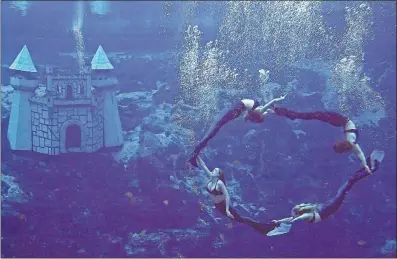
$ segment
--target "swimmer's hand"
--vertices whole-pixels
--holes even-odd
[[[274,114],[275,112],[273,109],[269,108],[266,110],[266,114],[270,113]]]
[[[284,100],[287,95],[287,94],[278,98],[273,99],[276,101],[280,101]]]
[[[228,209],[226,212],[227,216],[233,219],[234,219],[234,217]]]
[[[271,222],[278,224],[283,223],[290,223],[292,221],[293,217],[290,217],[286,218],[278,220],[272,220]]]
[[[370,174],[372,174],[372,170],[370,169],[368,165],[364,165],[366,166],[364,167],[366,172]]]
[[[288,222],[290,221],[277,220],[273,220],[270,222],[274,223],[278,228],[281,224],[281,223]]]

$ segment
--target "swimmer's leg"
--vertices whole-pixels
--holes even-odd
[[[267,223],[261,223],[253,220],[247,217],[241,217],[234,208],[230,207],[229,210],[230,212],[233,216],[235,221],[248,225],[254,229],[262,234],[266,234],[274,229],[280,224],[271,222]],[[227,216],[226,211],[226,206],[224,202],[216,204],[217,209],[224,215]]]
[[[339,188],[337,193],[335,197],[331,200],[323,207],[322,212],[321,218],[324,219],[337,212],[341,206],[347,194],[352,188],[355,183],[356,183],[360,180],[370,175],[372,175],[366,171],[365,168],[361,168],[356,172]],[[371,165],[371,159],[372,153],[371,156],[367,158],[367,163],[371,168],[372,166],[372,173],[373,173],[378,170],[381,161],[377,160],[374,160],[375,165]]]
[[[293,111],[289,109],[277,107],[273,107],[273,110],[275,114],[286,117],[292,120],[298,119],[307,120],[319,120],[330,124],[337,127],[342,127],[348,122],[348,118],[347,117],[335,112],[327,112],[329,111],[321,112],[299,112]]]
[[[245,109],[245,107],[244,103],[240,102],[236,103],[232,108],[226,110],[225,114],[217,121],[215,122],[202,140],[197,144],[193,153],[189,161],[191,164],[197,167],[197,157],[201,151],[208,143],[218,132],[222,126],[226,124],[228,122],[237,118],[242,114]]]

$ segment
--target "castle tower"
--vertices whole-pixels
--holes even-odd
[[[32,150],[31,113],[30,100],[39,84],[39,79],[34,75],[37,71],[31,57],[26,45],[25,45],[9,68],[13,73],[10,79],[10,84],[15,90],[12,97],[12,104],[7,135],[12,150]]]
[[[112,147],[121,146],[123,143],[123,135],[121,127],[121,124],[116,97],[116,91],[115,87],[118,83],[117,78],[113,76],[111,72],[114,68],[110,62],[106,54],[101,46],[99,46],[96,53],[93,58],[91,62],[91,72],[92,78],[91,80],[92,86],[96,88],[102,96],[104,100],[104,147]]]

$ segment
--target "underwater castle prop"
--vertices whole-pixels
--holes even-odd
[[[10,78],[10,84],[15,90],[13,94],[11,111],[7,136],[12,150],[32,151],[49,155],[58,155],[63,153],[80,152],[94,152],[103,147],[115,147],[123,145],[123,138],[115,88],[119,81],[112,73],[113,67],[101,45],[91,61],[91,66],[87,66],[79,74],[63,74],[55,73],[53,67],[46,67],[43,75],[39,76],[26,44],[9,68],[13,73]],[[45,93],[40,95],[36,91],[41,81],[45,83]]]

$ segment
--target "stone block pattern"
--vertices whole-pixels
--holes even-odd
[[[86,88],[91,86],[87,86],[87,77],[82,75],[80,76],[69,76],[57,77],[53,78],[52,83],[57,95],[57,97],[65,99],[67,95],[67,89],[68,87],[72,87],[73,97],[73,99],[76,99],[87,98],[87,93]]]
[[[50,109],[45,104],[32,102],[31,105],[31,110],[32,132],[32,149],[33,151],[45,154],[55,154],[56,148],[57,146],[59,154],[59,145],[52,145],[52,142],[58,140],[59,144],[59,136],[53,134],[52,130],[53,122],[50,113]]]
[[[98,98],[96,109],[94,109],[93,116],[92,129],[93,139],[92,152],[94,152],[98,150],[103,147],[104,143],[104,115],[103,117],[104,111],[104,102],[102,98]]]
[[[72,107],[68,106],[48,107],[44,104],[36,103],[31,104],[32,125],[33,147],[33,151],[50,155],[59,155],[61,152],[60,148],[61,142],[60,129],[65,122],[72,120],[76,120],[81,122],[82,126],[81,130],[85,133],[85,137],[81,139],[86,141],[81,145],[83,148],[82,152],[95,152],[103,146],[103,100],[99,100],[97,106],[76,106]]]

